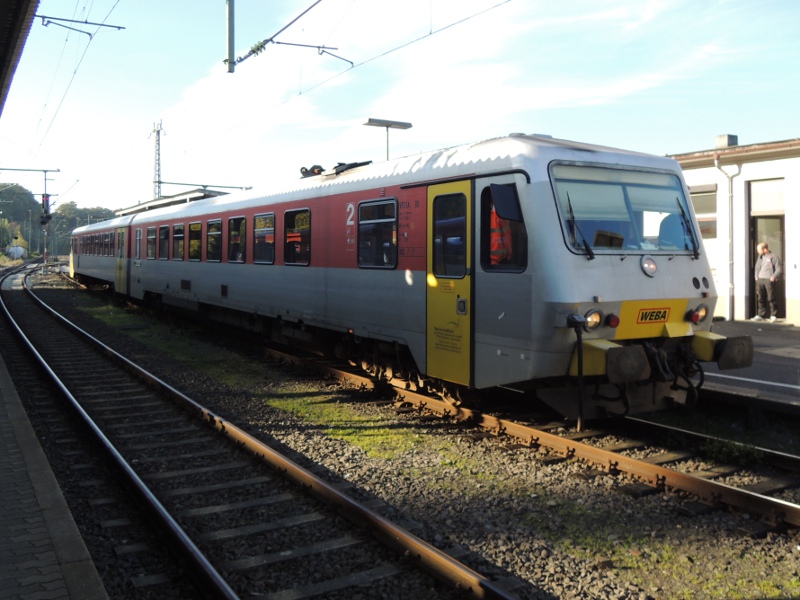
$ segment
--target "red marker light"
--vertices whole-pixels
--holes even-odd
[[[699,312],[690,310],[686,313],[685,317],[685,321],[692,322],[690,323],[697,324],[700,320],[701,316]]]

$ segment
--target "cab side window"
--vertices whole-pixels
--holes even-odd
[[[481,264],[484,270],[489,271],[521,272],[527,267],[527,234],[521,211],[518,195],[515,184],[490,184],[482,189],[480,201],[481,237]]]

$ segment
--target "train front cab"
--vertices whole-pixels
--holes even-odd
[[[716,362],[720,370],[750,366],[754,354],[750,336],[725,338],[709,331],[716,297],[710,270],[680,173],[660,168],[651,171],[617,166],[587,165],[564,162],[551,164],[551,177],[562,216],[562,232],[575,257],[587,256],[589,264],[598,265],[602,273],[615,275],[610,284],[624,287],[623,295],[596,280],[593,304],[583,300],[571,310],[565,304],[561,327],[574,329],[577,337],[568,373],[578,387],[580,409],[593,406],[601,417],[603,409],[616,403],[623,413],[649,411],[695,401],[702,381],[702,362]],[[575,407],[575,392],[551,400]]]

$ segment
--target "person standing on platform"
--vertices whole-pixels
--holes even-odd
[[[751,320],[758,321],[768,320],[772,323],[777,321],[777,308],[776,283],[782,274],[782,270],[780,258],[771,252],[766,242],[762,242],[757,245],[758,258],[755,265],[754,274],[756,282],[757,308],[757,315]]]

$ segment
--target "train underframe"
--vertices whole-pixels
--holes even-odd
[[[567,418],[606,418],[692,405],[697,402],[698,392],[704,381],[704,374],[701,362],[694,353],[690,338],[649,340],[630,344],[636,351],[632,360],[628,352],[614,360],[619,363],[646,361],[646,365],[637,364],[629,368],[637,379],[623,382],[624,374],[588,375],[582,378],[567,375],[526,381],[503,387],[523,393],[523,402],[541,402]],[[488,397],[496,393],[496,389],[478,390],[424,375],[418,368],[408,347],[400,343],[359,337],[345,332],[335,332],[308,326],[300,322],[286,322],[280,319],[264,318],[264,332],[271,341],[319,355],[344,360],[376,379],[402,389],[434,395],[456,406],[475,407],[490,405]]]
[[[693,405],[704,380],[703,368],[693,349],[691,338],[663,338],[629,343],[626,347],[636,349],[635,353],[626,352],[618,361],[637,374],[635,380],[621,381],[622,375],[605,372],[600,375],[588,373],[581,377],[568,375],[530,380],[502,387],[524,394],[525,401],[540,401],[568,419],[606,418]],[[491,390],[477,390],[426,376],[420,372],[407,346],[395,342],[362,338],[346,332],[336,332],[278,318],[255,315],[208,304],[177,302],[172,298],[149,292],[143,302],[148,305],[168,306],[186,309],[208,319],[258,333],[270,341],[299,349],[313,354],[345,360],[377,379],[411,391],[429,393],[455,405],[475,407],[483,404]],[[642,356],[646,357],[646,367],[636,363],[632,368],[626,362],[642,363]]]

